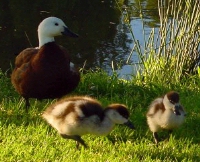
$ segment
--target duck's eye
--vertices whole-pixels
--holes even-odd
[[[55,26],[58,26],[58,23],[55,23]]]

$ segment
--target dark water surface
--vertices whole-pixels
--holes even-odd
[[[56,42],[67,48],[71,55],[72,61],[82,67],[86,60],[86,69],[99,67],[109,71],[111,70],[111,62],[113,61],[115,65],[119,64],[122,65],[122,69],[121,73],[127,73],[130,69],[127,68],[126,61],[133,46],[132,39],[129,31],[125,22],[123,13],[119,10],[118,5],[127,7],[130,13],[131,19],[130,21],[137,39],[142,43],[142,39],[143,37],[141,21],[139,17],[139,5],[134,1],[124,1],[118,4],[114,1],[110,0],[64,0],[37,0],[33,1],[23,0],[0,0],[0,7],[0,67],[4,72],[12,66],[17,53],[28,47],[38,47],[37,26],[45,17],[54,16],[61,18],[69,28],[80,36],[79,38],[56,37]],[[153,0],[140,0],[143,9],[145,24],[145,28],[147,32],[153,27],[157,26],[159,21],[157,7],[157,1]],[[131,58],[131,62],[137,62],[138,60],[137,56],[133,55]]]

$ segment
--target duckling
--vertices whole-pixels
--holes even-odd
[[[59,98],[69,93],[74,90],[77,86],[80,80],[80,75],[78,71],[73,65],[73,63],[71,63],[70,56],[65,48],[55,43],[54,37],[62,35],[73,37],[78,37],[78,35],[70,31],[63,21],[61,19],[54,17],[48,17],[39,24],[38,29],[39,47],[35,48],[28,48],[23,50],[16,58],[15,63],[15,67],[11,75],[11,80],[14,87],[19,94],[25,99],[26,103],[26,108],[30,107],[29,98],[44,99],[50,99]]]
[[[153,133],[153,136],[156,144],[158,144],[159,140],[157,132],[164,129],[169,131],[169,133],[171,133],[173,129],[177,128],[181,125],[183,124],[186,114],[183,107],[180,105],[179,100],[179,95],[178,93],[174,91],[170,91],[162,97],[157,98],[153,101],[149,107],[149,109],[146,116],[147,118],[147,122],[150,129]]]
[[[77,141],[77,148],[81,143],[84,147],[88,147],[87,146],[81,136],[87,134],[102,135],[106,135],[113,130],[115,124],[123,124],[127,126],[132,129],[134,129],[134,125],[130,122],[129,117],[129,113],[126,106],[122,104],[112,104],[107,106],[104,110],[100,102],[93,98],[85,96],[74,96],[72,97],[65,98],[48,107],[43,113],[42,116],[52,127],[56,129],[61,136],[66,139],[71,139]]]

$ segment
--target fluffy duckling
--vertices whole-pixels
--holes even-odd
[[[48,17],[39,24],[38,29],[39,47],[35,48],[28,48],[22,51],[16,58],[15,63],[15,67],[11,75],[11,80],[14,87],[19,94],[25,99],[26,103],[26,108],[30,106],[29,102],[29,98],[46,99],[50,99],[59,98],[74,90],[77,86],[80,80],[80,75],[78,71],[72,65],[73,65],[70,61],[70,57],[68,53],[65,48],[56,44],[54,38],[56,36],[64,35],[72,37],[78,37],[78,35],[70,31],[63,21],[61,19],[54,17]]]
[[[107,135],[114,128],[115,124],[123,124],[127,126],[132,129],[134,129],[133,124],[129,120],[129,113],[125,105],[119,104],[112,104],[103,109],[102,105],[96,100],[90,97],[82,96],[75,96],[73,97],[69,97],[57,102],[46,109],[42,115],[42,116],[50,125],[56,129],[61,136],[66,139],[71,139],[77,141],[77,148],[81,143],[84,147],[88,147],[87,146],[81,136],[85,134],[103,135]]]
[[[174,91],[170,91],[162,97],[157,98],[153,101],[149,107],[149,109],[146,116],[147,118],[147,122],[150,129],[153,133],[153,136],[155,140],[155,143],[158,144],[159,140],[157,132],[163,129],[167,130],[171,133],[173,129],[174,129],[180,126],[184,121],[186,113],[185,112],[182,106],[180,105],[179,100],[179,95],[178,93]]]

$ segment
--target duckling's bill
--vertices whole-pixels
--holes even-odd
[[[135,129],[135,128],[131,121],[129,120],[125,123],[123,124],[127,126],[131,129]]]
[[[174,106],[174,114],[177,115],[181,115],[180,111],[179,111],[181,107],[178,103],[177,105]]]

